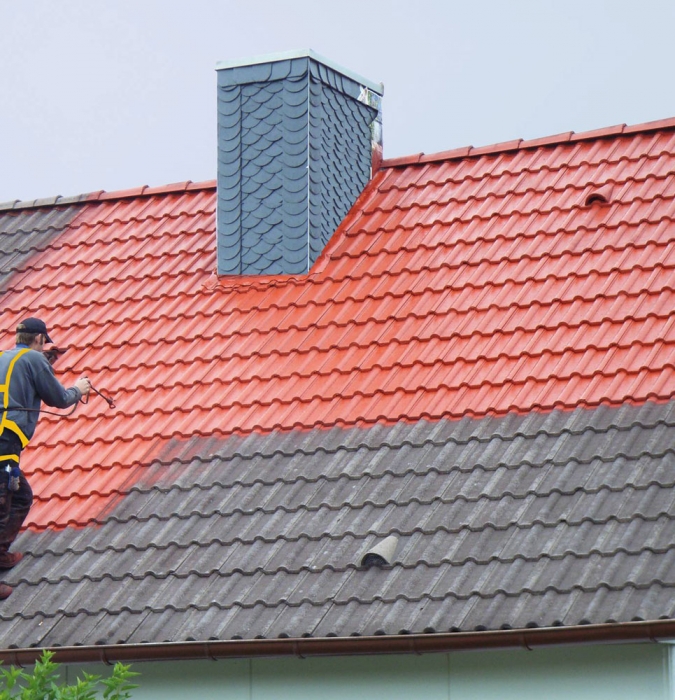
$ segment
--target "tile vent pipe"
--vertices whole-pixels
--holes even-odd
[[[398,544],[398,537],[395,535],[390,535],[366,552],[361,559],[361,566],[368,568],[375,566],[379,567],[393,564],[395,554]]]
[[[607,185],[599,188],[594,188],[586,195],[584,203],[587,207],[597,204],[609,204],[611,200],[612,190],[611,186]]]

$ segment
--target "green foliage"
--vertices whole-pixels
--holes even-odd
[[[129,680],[140,674],[131,671],[129,666],[116,663],[110,678],[104,678],[84,672],[82,678],[78,678],[73,685],[65,684],[60,677],[60,665],[52,661],[53,653],[45,650],[34,666],[33,671],[29,673],[13,667],[9,669],[0,669],[0,700],[128,700],[131,696],[131,691],[138,686]]]

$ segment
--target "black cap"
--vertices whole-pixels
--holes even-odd
[[[17,332],[33,333],[38,334],[43,334],[47,342],[53,343],[52,339],[49,337],[46,325],[41,319],[35,318],[28,318],[21,322],[17,327]]]

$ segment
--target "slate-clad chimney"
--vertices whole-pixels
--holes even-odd
[[[218,274],[274,275],[307,273],[371,176],[372,163],[381,159],[382,148],[380,107],[383,85],[372,83],[308,51],[261,57],[241,62],[222,62],[218,64],[218,201],[217,226]]]

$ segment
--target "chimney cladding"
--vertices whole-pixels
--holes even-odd
[[[382,154],[381,100],[383,85],[372,83],[308,51],[256,58],[242,62],[218,64],[218,193],[217,227],[218,275],[263,275],[302,274],[307,273],[370,178],[373,164],[379,164]]]

